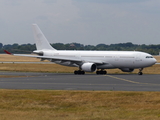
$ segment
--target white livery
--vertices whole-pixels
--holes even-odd
[[[35,41],[37,50],[36,50],[32,52],[38,55],[27,55],[17,54],[13,54],[11,55],[21,56],[34,57],[39,58],[42,60],[48,60],[55,63],[66,66],[78,67],[80,69],[75,71],[74,70],[74,74],[85,74],[85,72],[92,72],[96,71],[96,74],[106,74],[108,73],[104,70],[107,69],[113,69],[118,68],[124,72],[131,72],[135,69],[139,69],[139,73],[137,74],[141,75],[143,74],[142,72],[143,68],[151,66],[155,64],[156,63],[156,59],[151,55],[147,53],[143,52],[135,51],[90,51],[64,50],[57,50],[52,47],[40,29],[37,25],[38,24],[33,24],[33,28]],[[7,51],[5,51],[6,53],[10,54],[12,54]]]

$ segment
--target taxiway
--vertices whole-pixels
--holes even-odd
[[[100,75],[91,74],[81,75],[75,75],[67,73],[41,73],[11,72],[0,72],[1,75],[15,76],[17,77],[9,78],[0,78],[0,88],[3,89],[28,89],[49,90],[93,90],[100,91],[104,90],[115,91],[160,91],[160,75],[151,75],[145,74],[141,76],[140,76],[136,74],[122,74],[116,75],[118,74]]]

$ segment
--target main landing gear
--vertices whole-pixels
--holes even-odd
[[[143,71],[142,73],[143,68],[140,68],[138,74],[139,75],[143,75]]]
[[[84,75],[86,73],[84,71],[80,70],[75,70],[74,73],[76,75]]]
[[[79,70],[75,70],[74,73],[76,75],[84,75],[85,73],[85,71]],[[99,75],[103,75],[107,74],[107,71],[101,70],[100,71],[96,71],[96,74]]]
[[[97,76],[98,75],[102,75],[107,74],[107,71],[101,70],[100,71],[96,71]]]

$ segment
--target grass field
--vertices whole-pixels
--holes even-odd
[[[12,120],[10,119],[17,120],[160,120],[160,92],[125,92],[105,91],[107,92],[101,91],[58,91],[28,90],[0,90],[0,119],[3,120]]]
[[[67,91],[45,90],[4,90],[0,89],[0,120],[12,120],[10,119],[17,120],[160,120],[160,92],[145,92],[111,91]],[[66,67],[55,64],[4,64],[0,63],[0,71],[22,71],[45,72],[72,72],[78,68]],[[18,62],[29,62],[27,61],[33,62],[40,61],[34,58],[18,57],[6,55],[0,55],[0,61],[3,62],[7,61]],[[144,69],[144,74],[160,74],[160,65],[154,65],[154,66]],[[112,70],[108,70],[108,73],[113,74],[127,74],[129,73],[124,73],[117,69]],[[160,57],[156,56],[156,60],[160,61]],[[134,74],[139,71],[135,70]],[[0,76],[2,78],[7,76]],[[15,76],[9,76],[10,77],[17,77]]]
[[[154,56],[154,58],[158,61],[156,62],[160,63],[160,56]]]
[[[0,54],[0,62],[39,62],[40,60],[36,58],[27,57],[23,57],[10,55],[4,54]]]

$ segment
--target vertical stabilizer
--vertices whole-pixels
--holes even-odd
[[[45,49],[52,50],[57,50],[55,49],[51,46],[46,38],[40,29],[37,24],[33,24],[33,29],[35,41],[37,50],[41,50]]]

